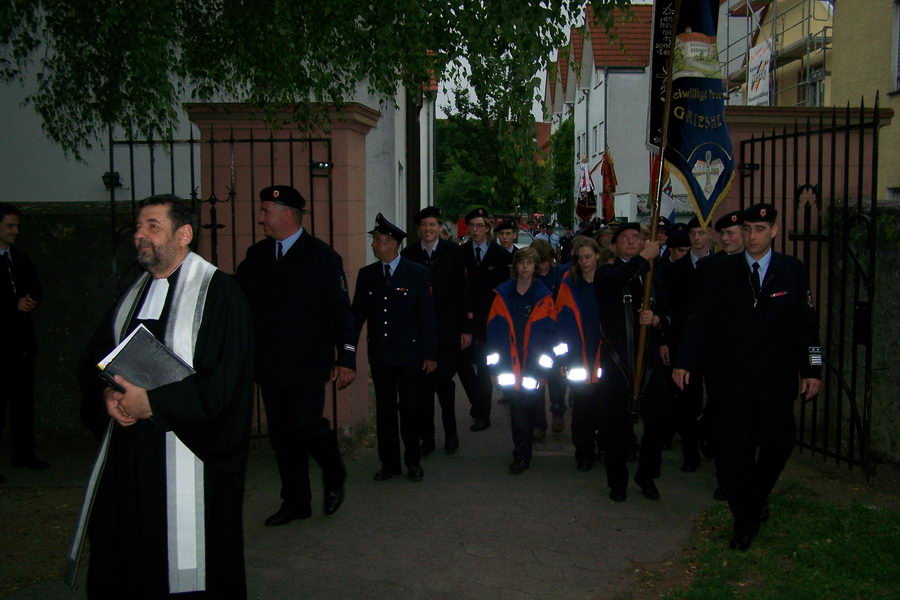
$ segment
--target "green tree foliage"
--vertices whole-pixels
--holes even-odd
[[[182,100],[243,102],[263,107],[272,117],[289,109],[293,121],[313,120],[312,102],[340,104],[363,82],[368,92],[390,100],[401,85],[415,91],[434,79],[454,81],[466,74],[478,97],[514,121],[530,114],[537,74],[547,64],[555,49],[565,44],[570,24],[581,14],[588,0],[372,0],[331,0],[314,2],[307,0],[8,0],[0,10],[0,80],[26,82],[33,73],[37,84],[26,100],[41,116],[46,134],[71,153],[103,137],[109,124],[145,135],[167,130],[174,122]],[[608,23],[614,5],[627,5],[630,0],[592,0],[597,20]]]
[[[568,117],[551,136],[550,143],[551,152],[549,169],[551,186],[550,191],[552,201],[554,205],[554,211],[559,216],[559,220],[567,224],[574,225],[575,183],[574,169],[575,159],[574,136],[574,118]]]

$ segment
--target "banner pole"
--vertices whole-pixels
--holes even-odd
[[[673,19],[672,46],[669,51],[667,59],[665,100],[661,125],[661,138],[659,144],[659,162],[656,177],[656,187],[652,195],[651,206],[650,239],[655,241],[657,234],[662,188],[662,183],[665,159],[665,150],[668,143],[668,128],[671,104],[672,70],[674,51],[674,29],[677,25],[680,10],[681,0],[675,0],[674,5],[675,18]],[[639,336],[635,359],[635,370],[633,374],[633,382],[632,394],[628,407],[631,416],[638,417],[640,413],[642,394],[642,384],[646,363],[648,333],[648,325],[641,325],[639,329]],[[648,270],[644,278],[644,285],[641,310],[648,309],[651,301],[653,277],[653,260],[650,260]]]

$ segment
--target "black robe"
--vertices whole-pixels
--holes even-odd
[[[217,271],[211,279],[194,351],[193,364],[196,373],[183,380],[147,392],[154,417],[129,427],[113,426],[107,461],[97,492],[89,526],[90,554],[87,589],[88,598],[163,598],[169,596],[165,438],[166,431],[172,431],[204,464],[206,592],[190,594],[186,597],[227,598],[247,598],[243,553],[242,504],[252,405],[252,332],[248,303],[230,275]],[[86,425],[99,436],[108,422],[95,365],[114,347],[113,328],[115,306],[108,314],[85,349],[78,369],[85,397],[82,412]],[[170,290],[159,321],[143,321],[160,338],[172,301],[175,273],[170,279]],[[147,292],[148,284],[137,303],[139,307]]]

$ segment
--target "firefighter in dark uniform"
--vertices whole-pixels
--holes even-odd
[[[511,255],[515,253],[517,249],[515,243],[517,238],[516,227],[514,222],[510,220],[503,220],[494,228],[494,232],[497,242],[500,247]]]
[[[379,213],[374,227],[371,231],[373,252],[379,260],[359,270],[352,306],[358,335],[364,323],[368,324],[368,354],[376,401],[376,423],[377,445],[381,468],[374,476],[375,481],[386,480],[402,473],[401,466],[400,437],[404,447],[403,460],[408,470],[408,477],[413,481],[421,481],[424,472],[420,464],[420,409],[422,388],[425,377],[435,370],[437,363],[437,327],[428,268],[400,256],[399,247],[406,234]]]
[[[663,329],[669,324],[662,287],[658,278],[654,278],[654,289],[650,307],[642,307],[643,291],[643,277],[647,274],[651,261],[658,256],[658,242],[644,239],[639,223],[623,223],[617,228],[611,241],[618,257],[613,264],[600,266],[594,278],[599,316],[603,375],[598,384],[601,407],[602,433],[607,445],[605,464],[611,500],[619,502],[627,499],[628,472],[626,460],[631,439],[631,418],[629,414],[629,401],[633,394],[633,377],[640,325],[647,325],[649,329],[640,411],[644,431],[641,443],[638,468],[634,479],[647,499],[659,500],[660,494],[653,480],[660,475],[662,445],[668,408],[666,401],[666,384],[659,351],[659,339]]]
[[[436,395],[441,408],[445,451],[452,453],[458,449],[459,443],[455,413],[455,384],[453,380],[460,352],[468,348],[472,341],[473,316],[466,272],[461,248],[456,244],[439,238],[443,222],[440,209],[430,206],[420,210],[414,217],[418,230],[419,241],[404,248],[400,256],[427,267],[430,272],[437,321],[440,325],[437,332],[438,357],[436,370],[425,378],[422,397],[420,434],[422,455],[426,456],[435,450],[434,399]]]
[[[746,551],[768,513],[767,499],[793,448],[795,432],[794,405],[798,393],[807,399],[819,393],[823,352],[818,341],[817,320],[804,266],[798,259],[772,251],[772,242],[779,232],[776,210],[771,205],[757,204],[744,211],[743,233],[745,252],[712,260],[704,269],[703,276],[672,373],[677,386],[683,387],[697,368],[703,368],[712,394],[718,399],[719,467],[725,484],[734,521],[734,533],[729,547]]]
[[[479,207],[465,217],[469,233],[469,239],[462,247],[473,305],[473,342],[462,355],[458,367],[459,378],[471,403],[470,415],[474,418],[470,431],[480,431],[490,427],[492,385],[490,373],[486,365],[485,336],[487,319],[494,297],[494,289],[508,278],[512,261],[512,254],[490,239],[490,228],[487,211]]]
[[[346,473],[339,450],[335,433],[323,415],[326,382],[330,379],[345,388],[354,379],[356,364],[356,335],[341,258],[333,249],[301,228],[305,199],[293,187],[277,185],[261,189],[259,221],[267,237],[249,248],[245,259],[237,268],[236,279],[250,300],[253,316],[255,344],[255,379],[260,385],[266,410],[268,427],[281,479],[282,508],[266,520],[266,526],[279,526],[311,515],[308,457],[312,457],[322,468],[325,493],[325,514],[333,514],[343,502]]]

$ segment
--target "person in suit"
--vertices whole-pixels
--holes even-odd
[[[437,321],[440,325],[437,332],[438,357],[436,370],[425,378],[422,392],[420,438],[422,455],[427,457],[435,448],[434,399],[436,394],[441,410],[445,452],[454,453],[459,447],[455,409],[455,385],[453,378],[460,352],[468,348],[472,341],[473,316],[464,261],[460,246],[439,238],[443,223],[440,209],[430,206],[420,210],[414,218],[418,228],[419,243],[409,245],[401,251],[400,256],[429,268]]]
[[[275,451],[281,482],[282,507],[265,521],[266,526],[278,526],[311,516],[311,491],[309,479],[309,456],[322,467],[324,490],[324,513],[330,515],[337,511],[343,501],[346,472],[340,453],[335,432],[323,415],[326,383],[331,380],[343,389],[355,378],[356,335],[341,258],[334,250],[301,227],[306,200],[292,186],[274,185],[261,190],[259,219],[267,238],[249,247],[245,259],[238,267],[235,278],[248,297],[252,308],[255,340],[255,378],[261,387],[270,437]]]
[[[490,241],[490,229],[487,210],[478,207],[465,216],[470,238],[462,247],[472,297],[473,311],[473,342],[461,356],[456,370],[471,404],[470,414],[474,420],[470,431],[481,431],[490,427],[492,385],[489,371],[485,364],[486,354],[484,349],[487,318],[494,296],[493,290],[507,279],[513,255]]]
[[[516,249],[515,242],[517,237],[515,224],[510,220],[503,220],[498,223],[494,230],[494,234],[500,247],[510,254],[515,253]]]
[[[376,400],[376,422],[377,446],[381,467],[374,475],[375,481],[384,481],[402,473],[401,466],[400,437],[403,441],[404,459],[410,481],[421,481],[424,472],[421,466],[420,427],[420,411],[422,388],[426,376],[436,371],[438,357],[437,326],[428,268],[399,255],[400,244],[407,234],[378,213],[375,226],[371,231],[373,252],[378,260],[359,271],[352,305],[358,337],[364,324],[368,324],[367,338],[369,359]]]
[[[598,381],[601,409],[602,434],[607,444],[605,464],[610,500],[621,502],[627,499],[628,472],[626,461],[631,435],[631,417],[629,413],[629,402],[633,394],[633,380],[640,325],[649,327],[645,369],[641,385],[643,392],[639,410],[644,429],[635,480],[646,499],[657,500],[661,497],[654,481],[660,474],[662,443],[669,407],[666,401],[666,381],[662,373],[659,341],[669,321],[662,285],[658,278],[653,278],[654,286],[650,307],[641,306],[643,295],[643,279],[649,270],[650,262],[658,256],[658,242],[644,238],[649,235],[636,223],[626,222],[616,228],[611,244],[618,256],[613,264],[601,266],[594,275],[594,287],[597,297],[603,358],[603,377]]]
[[[772,251],[772,242],[778,236],[777,211],[771,205],[759,204],[747,208],[743,215],[744,253],[722,256],[706,266],[673,368],[673,379],[680,389],[689,384],[696,369],[702,368],[718,405],[719,454],[718,466],[724,479],[735,530],[729,544],[732,549],[747,550],[768,514],[768,498],[793,448],[795,436],[794,402],[799,394],[808,400],[817,394],[821,385],[822,349],[818,340],[817,319],[804,265],[796,258]]]
[[[664,282],[671,314],[671,327],[667,329],[666,344],[669,350],[669,358],[663,361],[669,363],[673,355],[677,355],[679,343],[683,336],[688,314],[692,307],[699,278],[700,264],[711,257],[710,250],[711,239],[709,230],[701,225],[697,217],[693,217],[688,224],[688,235],[690,249],[685,256],[670,264],[660,276]],[[698,420],[702,412],[704,389],[702,374],[699,370],[694,373],[691,383],[675,393],[673,409],[675,430],[681,438],[683,458],[681,470],[688,473],[696,472],[701,464]]]
[[[40,305],[44,293],[34,265],[28,255],[14,247],[18,237],[21,213],[17,207],[6,203],[0,203],[0,297],[2,301],[0,312],[4,342],[0,348],[0,375],[4,382],[4,390],[0,397],[0,437],[2,437],[8,410],[11,431],[12,463],[14,467],[41,470],[49,467],[49,463],[37,457],[34,429],[35,411],[34,387],[35,359],[37,346],[32,314]]]

